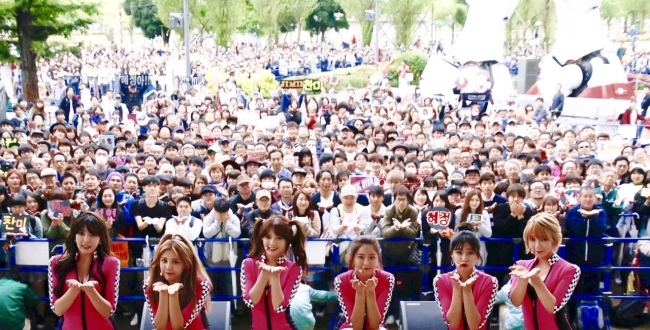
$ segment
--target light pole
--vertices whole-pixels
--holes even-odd
[[[184,33],[185,55],[186,76],[188,77],[188,90],[190,85],[189,80],[191,76],[190,48],[190,25],[189,21],[190,17],[189,10],[189,0],[183,0],[183,15]]]
[[[379,55],[379,14],[380,16],[379,7],[379,0],[375,0],[374,24],[375,36],[375,45],[374,50],[375,56],[378,62],[380,62],[381,61]]]

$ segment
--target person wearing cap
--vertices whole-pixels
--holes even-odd
[[[363,206],[357,203],[357,199],[358,195],[354,186],[350,184],[342,186],[339,196],[342,202],[336,207],[332,209],[330,213],[329,226],[331,233],[334,237],[345,238],[353,238],[362,233],[364,227],[361,221]],[[339,251],[341,254],[345,253],[348,244],[343,244]]]
[[[192,216],[201,219],[211,212],[217,197],[221,198],[223,197],[214,185],[206,185],[202,187],[200,192],[201,198],[197,200],[191,201],[192,211]]]
[[[271,210],[272,200],[272,195],[270,191],[265,189],[261,189],[256,192],[255,197],[255,204],[257,208],[251,211],[246,214],[246,219],[242,226],[242,234],[246,233],[248,237],[253,238],[253,231],[256,221],[263,221],[275,215],[281,215],[281,213],[272,209]]]
[[[203,220],[203,234],[205,238],[239,238],[241,234],[241,227],[239,218],[230,210],[230,206],[228,200],[224,199],[217,199],[212,210]],[[210,267],[225,266],[230,266],[229,262],[230,246],[228,242],[206,242],[204,246],[205,264]],[[232,295],[232,283],[230,274],[223,272],[210,272],[210,276],[213,284],[213,294],[218,295]]]
[[[291,175],[291,180],[296,190],[297,189],[301,189],[303,185],[303,183],[306,177],[307,173],[303,168],[299,167],[298,167],[293,170],[293,171]]]
[[[246,219],[246,215],[249,211],[253,209],[254,204],[255,200],[255,194],[252,190],[252,185],[251,180],[249,176],[245,174],[242,174],[237,177],[236,183],[237,193],[230,200],[230,208],[233,213],[239,218],[242,225]],[[246,235],[246,231],[242,231],[242,235]]]
[[[44,185],[44,189],[43,191],[46,196],[50,194],[57,188],[58,180],[57,173],[55,169],[51,168],[46,168],[41,171],[41,175],[40,176],[42,181]]]

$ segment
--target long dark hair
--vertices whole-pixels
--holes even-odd
[[[478,238],[473,231],[465,230],[460,230],[452,237],[450,245],[450,252],[453,254],[454,251],[461,250],[461,252],[464,247],[465,243],[469,244],[471,249],[478,255],[481,263],[483,262],[483,257],[481,254],[480,242]]]
[[[375,251],[379,260],[379,267],[381,270],[382,266],[381,249],[378,241],[376,237],[372,235],[357,235],[352,241],[349,247],[349,251],[347,255],[348,268],[354,270],[354,259],[358,251],[362,246],[366,245],[370,245]]]
[[[97,280],[101,288],[104,287],[106,283],[105,275],[102,270],[105,257],[111,256],[109,235],[105,222],[102,217],[93,212],[85,211],[73,221],[69,233],[64,242],[65,251],[54,267],[54,272],[59,275],[59,279],[64,279],[66,274],[71,270],[76,268],[76,259],[78,252],[78,248],[76,244],[76,235],[80,232],[85,229],[92,235],[99,236],[100,241],[95,252],[95,256],[89,267],[88,274],[90,280]],[[65,280],[60,280],[54,290],[55,296],[62,296]],[[92,268],[96,268],[99,278],[94,278]]]
[[[280,215],[275,215],[266,220],[260,220],[255,223],[252,238],[252,246],[248,256],[250,258],[260,258],[264,253],[264,247],[261,239],[266,236],[272,229],[276,236],[282,237],[289,245],[286,250],[291,249],[295,259],[295,263],[306,271],[308,267],[305,246],[306,236],[299,222]]]
[[[96,201],[96,207],[99,208],[118,209],[119,211],[119,207],[117,201],[117,196],[110,186],[106,186],[102,188],[101,188],[97,196]],[[115,197],[112,205],[105,205],[102,200],[102,197],[105,191],[106,191],[110,189],[113,193]]]

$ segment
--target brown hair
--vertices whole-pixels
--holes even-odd
[[[279,215],[275,215],[266,220],[257,220],[254,226],[251,241],[251,247],[248,258],[260,258],[264,253],[264,248],[262,240],[271,230],[278,236],[282,237],[287,242],[287,252],[290,248],[295,258],[295,263],[306,271],[308,267],[308,263],[305,248],[306,237],[301,225],[298,221],[290,220],[287,217]]]
[[[484,208],[484,203],[481,194],[478,190],[473,189],[468,191],[465,197],[463,206],[462,207],[460,223],[466,222],[469,215],[472,211],[470,209],[470,202],[473,196],[477,196],[480,202],[478,209],[477,208],[476,213],[481,214]]]

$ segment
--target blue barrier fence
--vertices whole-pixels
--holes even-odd
[[[650,240],[650,237],[632,238],[602,237],[604,238],[565,238],[558,254],[564,258],[565,253],[564,244],[569,241],[599,241],[604,243],[606,247],[606,258],[603,266],[580,266],[581,270],[599,270],[604,272],[603,280],[604,286],[600,295],[575,295],[571,298],[581,300],[588,299],[641,299],[645,297],[634,295],[629,296],[623,295],[613,295],[610,284],[612,272],[617,270],[624,271],[650,271],[650,267],[641,267],[619,266],[613,265],[614,243],[632,243],[643,240]],[[433,265],[429,262],[430,250],[430,242],[423,239],[392,238],[388,239],[380,239],[380,242],[414,242],[421,245],[422,257],[419,265],[411,266],[386,266],[385,271],[421,271],[421,279],[420,296],[413,299],[430,300],[432,280],[429,275],[439,271],[448,271],[455,268],[451,266],[439,266]],[[324,241],[333,243],[332,248],[330,265],[310,265],[310,270],[317,271],[331,271],[334,275],[348,270],[341,262],[339,251],[339,243],[351,240],[343,238],[337,239],[311,238],[308,241]],[[47,272],[47,266],[28,266],[16,265],[16,258],[15,253],[10,253],[9,268],[0,268],[0,272],[6,272],[15,266],[21,272]],[[521,238],[480,238],[485,242],[512,242],[514,246],[514,253],[513,262],[519,259],[519,245],[523,243]],[[152,247],[158,242],[158,238],[127,238],[115,238],[112,242],[123,242],[143,244],[149,243]],[[196,241],[200,257],[205,261],[203,254],[203,246],[207,243],[219,242],[228,243],[230,239],[224,238],[218,239],[200,239]],[[217,266],[215,267],[206,267],[207,272],[239,272],[241,267]],[[243,255],[247,255],[250,241],[249,239],[232,239],[232,243],[242,243]],[[120,272],[142,272],[147,271],[149,267],[123,267]],[[212,300],[242,300],[241,295],[232,295],[230,296],[212,296]],[[479,266],[480,270],[507,270],[507,266],[499,267],[495,266],[491,267]],[[144,296],[120,296],[120,300],[144,300]],[[21,240],[21,242],[51,242],[51,240],[43,239]],[[63,248],[59,246],[53,253],[61,253]],[[48,297],[41,297],[41,300],[48,300]],[[9,251],[15,251],[13,246]]]

